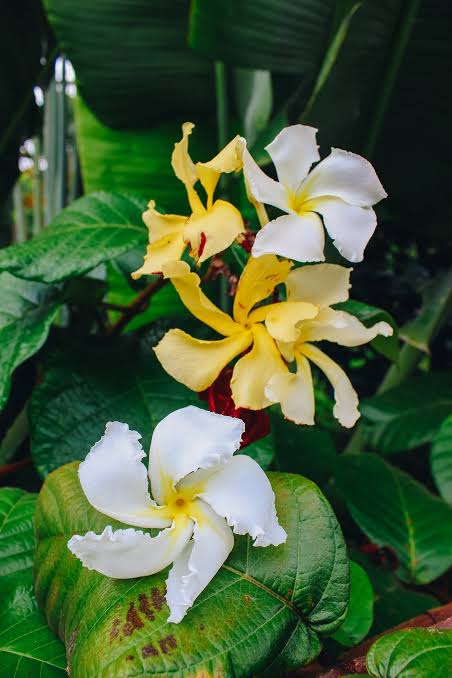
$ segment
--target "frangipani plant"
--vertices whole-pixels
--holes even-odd
[[[169,622],[179,623],[227,558],[234,545],[233,534],[250,534],[256,547],[277,546],[285,542],[287,535],[277,520],[274,494],[268,479],[258,464],[248,456],[232,456],[240,446],[244,425],[240,419],[228,417],[188,406],[169,415],[158,424],[153,433],[149,456],[149,477],[153,500],[149,496],[147,472],[142,460],[145,454],[139,441],[140,435],[125,424],[114,422],[107,423],[104,437],[96,443],[80,466],[78,472],[81,486],[90,504],[100,512],[130,525],[143,528],[163,528],[156,537],[132,528],[114,530],[108,525],[100,535],[90,531],[83,536],[75,535],[68,541],[68,548],[88,568],[112,578],[134,578],[153,574],[173,563],[167,581],[166,600],[170,610]]]

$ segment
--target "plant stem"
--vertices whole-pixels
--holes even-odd
[[[13,242],[18,243],[24,242],[27,238],[27,234],[25,214],[20,176],[19,176],[13,189],[14,220],[13,223]]]
[[[107,330],[107,336],[118,336],[122,331],[136,315],[144,311],[147,307],[152,296],[164,286],[168,283],[168,279],[160,277],[151,283],[143,290],[137,296],[128,306],[124,307],[122,314],[118,321]]]
[[[10,461],[18,449],[26,439],[29,434],[28,405],[28,400],[4,436],[0,446],[0,464],[4,464]]]
[[[33,214],[32,235],[35,236],[41,232],[42,228],[42,175],[40,167],[41,147],[41,142],[40,137],[38,134],[34,139],[35,152],[34,153],[33,180],[32,189],[33,187]]]
[[[220,150],[226,145],[228,137],[228,113],[227,90],[227,78],[225,66],[223,62],[217,61],[215,65],[216,106],[217,118],[217,130],[218,150]],[[229,307],[228,290],[228,282],[224,276],[220,276],[220,298],[219,302],[220,308],[227,313]],[[223,197],[226,197],[228,181],[228,176],[222,173],[219,183]]]

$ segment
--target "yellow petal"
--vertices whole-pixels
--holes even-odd
[[[371,327],[367,327],[356,317],[346,312],[334,310],[330,308],[326,308],[321,310],[319,314],[315,319],[304,324],[301,329],[301,339],[308,342],[325,340],[336,343],[343,346],[353,347],[362,345],[371,341],[378,335],[389,336],[393,335],[393,328],[387,323],[383,321],[378,322]]]
[[[211,160],[204,163],[198,162],[196,165],[197,174],[206,192],[208,200],[208,207],[212,205],[213,195],[221,173],[229,173],[237,171],[242,168],[242,154],[243,148],[246,143],[243,138],[238,135],[233,139]]]
[[[265,255],[258,258],[250,257],[238,283],[237,293],[235,298],[233,314],[236,321],[242,324],[246,324],[249,312],[257,302],[267,298],[278,284],[285,281],[293,264],[285,260],[280,262],[275,255]]]
[[[318,307],[312,304],[304,302],[290,302],[286,301],[257,308],[256,310],[252,311],[249,317],[249,322],[255,322],[264,320],[268,331],[274,339],[283,342],[295,342],[300,335],[300,331],[299,324],[303,325],[302,321],[314,318],[318,315]]]
[[[200,290],[200,277],[195,273],[190,271],[190,267],[186,262],[180,261],[174,261],[162,267],[162,271],[165,278],[170,278],[172,283],[176,289],[183,303],[194,316],[220,334],[227,336],[243,332],[243,327],[238,324],[227,314],[222,311],[210,301],[206,295]]]
[[[182,131],[183,135],[181,141],[175,144],[171,164],[176,175],[185,185],[190,205],[193,212],[198,211],[204,211],[204,208],[194,188],[193,188],[198,179],[198,174],[195,166],[188,152],[188,138],[191,134],[195,124],[187,122],[182,125]]]
[[[232,396],[236,407],[243,407],[254,410],[262,409],[270,405],[274,402],[265,395],[265,390],[269,381],[275,374],[287,372],[287,367],[278,350],[275,343],[263,325],[257,324],[252,327],[254,342],[252,350],[239,360],[235,365],[231,382]]]
[[[280,402],[282,412],[286,418],[298,424],[309,425],[314,425],[315,401],[311,370],[308,360],[303,356],[298,354],[296,357],[297,361],[297,373],[295,374],[289,372],[276,374],[270,380],[266,389],[266,395],[272,400]]]
[[[218,199],[210,209],[203,213],[196,213],[191,216],[185,229],[184,235],[185,241],[189,243],[191,248],[190,254],[200,263],[229,247],[239,234],[245,231],[245,227],[240,212],[230,203]]]
[[[218,341],[209,341],[199,340],[178,329],[173,329],[168,332],[154,349],[158,359],[166,371],[175,379],[194,391],[202,391],[209,387],[218,376],[222,369],[235,357],[247,349],[252,341],[252,331],[245,331]]]
[[[349,280],[352,269],[333,264],[321,264],[305,266],[293,270],[287,278],[286,284],[288,301],[305,301],[313,303],[322,308],[341,302],[346,301],[349,297],[349,289],[351,286]]]

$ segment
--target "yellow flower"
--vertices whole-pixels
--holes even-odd
[[[235,364],[231,382],[232,396],[236,406],[257,410],[279,402],[284,416],[300,424],[314,425],[314,394],[310,362],[319,367],[334,387],[335,404],[334,413],[343,426],[352,427],[359,416],[357,395],[344,371],[311,342],[330,341],[346,346],[356,346],[369,342],[379,334],[390,336],[393,330],[386,322],[379,322],[367,329],[357,318],[346,312],[334,310],[330,306],[348,299],[350,269],[332,264],[311,265],[291,271],[292,262],[278,260],[275,255],[265,255],[257,259],[250,257],[240,279],[234,303],[233,318],[216,307],[201,291],[199,275],[190,271],[188,264],[178,261],[164,266],[164,276],[171,279],[183,302],[193,315],[226,338],[212,341],[199,340],[178,329],[169,330],[154,350],[165,370],[174,378],[194,391],[201,391],[209,387],[228,363],[251,347]],[[270,295],[278,284],[286,283],[287,301],[256,306]],[[288,363],[293,363],[296,373],[289,370]]]
[[[237,236],[244,231],[244,224],[240,213],[231,203],[213,198],[221,173],[230,173],[242,169],[242,151],[246,141],[238,135],[209,162],[194,164],[188,152],[188,138],[195,126],[188,122],[182,125],[183,136],[180,142],[176,143],[172,156],[172,167],[177,177],[184,183],[192,213],[190,217],[170,214],[161,214],[155,208],[155,203],[152,199],[148,205],[148,210],[142,215],[149,232],[149,243],[142,267],[133,273],[132,277],[137,280],[141,275],[161,272],[165,264],[180,259],[187,245],[190,245],[190,254],[199,264],[230,246]],[[205,190],[208,199],[205,207],[194,187],[199,180]]]

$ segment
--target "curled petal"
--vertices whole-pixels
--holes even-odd
[[[339,365],[332,360],[316,347],[310,344],[307,343],[299,345],[298,350],[318,367],[325,375],[332,385],[334,390],[335,403],[333,414],[344,427],[351,428],[360,416],[358,409],[358,397],[348,377]]]
[[[193,531],[193,521],[184,516],[174,522],[172,526],[160,532],[155,538],[146,533],[131,528],[127,529],[112,530],[111,526],[107,526],[99,536],[91,531],[82,536],[76,534],[68,541],[68,548],[82,563],[86,567],[111,578],[124,579],[151,575],[165,568],[179,556],[189,541]]]
[[[310,266],[304,266],[291,271],[286,280],[287,297],[289,301],[305,301],[314,304],[320,308],[327,307],[334,304],[348,300],[349,296],[349,290],[351,286],[349,280],[352,269],[333,264],[319,264]]]
[[[263,172],[254,160],[247,149],[243,149],[243,169],[247,186],[247,190],[256,201],[262,203],[272,205],[286,212],[290,211],[289,200],[289,195],[284,186],[280,183],[272,179]]]
[[[297,325],[305,320],[315,318],[318,313],[318,309],[315,305],[304,302],[292,302],[286,301],[261,307],[257,309],[250,314],[250,322],[265,320],[265,324],[268,331],[275,340],[285,342],[295,342],[298,338],[300,334],[300,330]]]
[[[275,254],[296,260],[307,262],[324,260],[324,248],[325,238],[323,225],[319,216],[313,212],[307,212],[300,215],[296,214],[290,214],[279,217],[265,225],[257,234],[252,250],[252,256],[257,257],[267,254]]]
[[[207,469],[224,462],[229,459],[240,446],[245,427],[243,421],[237,418],[221,415],[192,406],[188,406],[173,412],[163,419],[154,429],[149,456],[149,473],[153,496],[162,504],[169,501],[176,485],[182,478],[198,469]]]
[[[167,527],[171,522],[164,510],[156,506],[149,496],[147,472],[141,460],[145,455],[139,441],[140,435],[134,431],[130,431],[128,425],[117,422],[109,422],[106,427],[105,434],[91,449],[85,460],[79,465],[78,474],[82,488],[89,502],[95,509],[104,514],[128,524],[143,527]]]
[[[371,163],[359,155],[340,149],[333,148],[329,156],[320,162],[311,172],[302,186],[302,192],[306,200],[326,196],[332,196],[342,199],[350,204],[365,207],[374,205],[387,196]]]
[[[287,535],[278,522],[275,506],[275,496],[268,478],[257,462],[245,455],[239,455],[231,459],[225,464],[213,472],[202,484],[202,490],[198,495],[210,505],[215,512],[225,518],[236,534],[249,534],[254,540],[254,546],[276,546],[286,541]],[[197,486],[197,474],[193,474],[191,481],[193,485]]]
[[[248,315],[251,309],[259,302],[267,298],[273,291],[277,285],[285,281],[293,263],[286,261],[279,261],[276,256],[269,255],[258,259],[250,257],[244,270],[240,278],[234,303],[233,315],[235,320],[243,325],[247,323]]]
[[[351,347],[358,346],[372,341],[376,336],[381,335],[387,337],[393,335],[393,329],[388,323],[381,321],[368,328],[356,317],[344,311],[337,311],[329,308],[322,310],[314,320],[305,323],[302,328],[302,340],[310,342],[324,340],[334,342],[341,345]]]
[[[195,500],[196,508],[195,525],[192,539],[174,563],[166,582],[167,588],[166,599],[171,612],[167,622],[179,623],[199,595],[213,578],[227,558],[233,547],[234,542],[232,533],[225,520],[219,516],[206,504],[200,500]]]
[[[163,273],[165,278],[170,278],[172,283],[176,289],[183,303],[194,316],[204,323],[224,336],[229,336],[239,332],[243,332],[243,327],[233,321],[231,317],[222,311],[210,301],[200,288],[200,277],[195,273],[190,271],[189,265],[186,262],[178,261],[169,264],[163,267]]]
[[[288,370],[274,341],[264,326],[257,324],[252,327],[254,342],[252,350],[240,359],[235,365],[231,382],[232,395],[236,407],[242,407],[254,410],[260,410],[272,404],[265,394],[265,388],[272,375]]]
[[[353,262],[359,262],[363,260],[364,250],[375,230],[377,224],[376,215],[373,209],[351,205],[339,199],[331,198],[321,198],[310,202],[311,208],[322,215],[325,227],[333,240],[333,243],[343,257]]]
[[[183,182],[185,186],[192,211],[204,211],[204,208],[194,188],[194,185],[198,179],[196,167],[191,158],[188,152],[188,139],[195,125],[191,122],[187,122],[182,125],[182,131],[183,135],[181,141],[175,144],[171,163],[174,171],[179,180]]]
[[[251,344],[253,340],[251,331],[245,330],[221,340],[206,341],[196,339],[179,329],[173,329],[168,331],[159,343],[154,349],[158,359],[166,371],[175,379],[194,391],[202,391],[209,387],[218,376],[223,368],[234,358],[246,350]]]
[[[307,175],[312,164],[320,160],[316,139],[317,129],[304,125],[298,124],[284,128],[266,148],[272,159],[277,171],[279,181],[284,185],[289,188],[292,193],[296,194],[302,182]]]
[[[246,145],[245,139],[237,135],[211,160],[205,163],[199,162],[195,165],[200,180],[206,192],[208,200],[208,205],[212,203],[213,195],[221,173],[229,173],[237,171],[242,168],[242,155],[243,149]]]
[[[308,360],[303,355],[296,355],[298,369],[296,374],[288,372],[274,375],[270,380],[266,388],[266,394],[269,399],[280,402],[281,409],[284,416],[297,424],[310,425],[314,425],[315,404],[314,391],[311,371]]]
[[[148,228],[149,236],[149,243],[142,267],[132,273],[132,278],[137,279],[144,274],[151,274],[161,272],[163,265],[168,262],[180,259],[184,250],[186,245],[183,239],[183,234],[188,217],[177,215],[168,215],[159,213],[155,208],[155,202],[151,200],[148,205],[148,209],[143,214],[143,220]]]
[[[187,222],[184,232],[184,240],[190,244],[192,256],[200,263],[229,247],[240,233],[244,232],[245,228],[240,212],[229,202],[217,200],[210,209],[202,213],[194,213]]]

